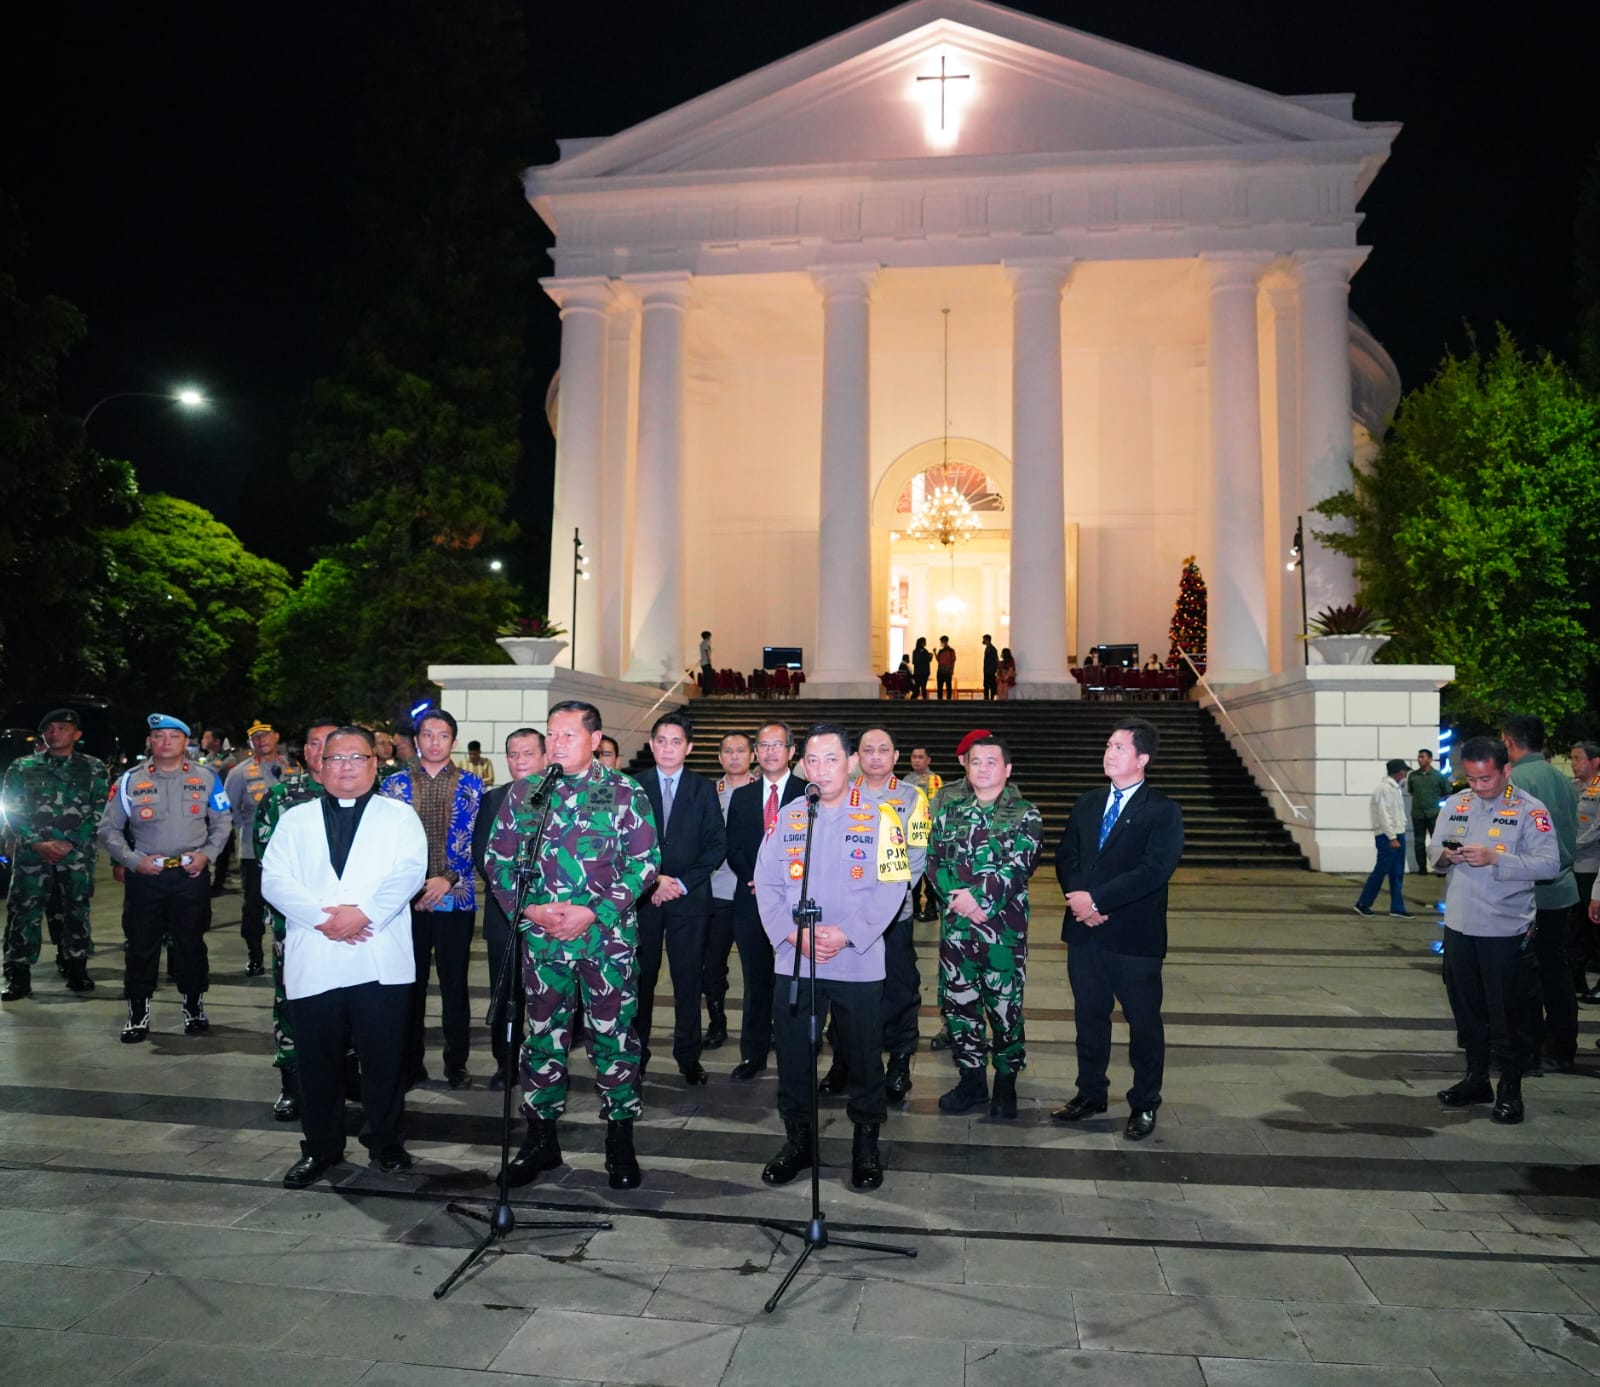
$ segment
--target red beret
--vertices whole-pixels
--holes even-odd
[[[957,745],[955,754],[958,759],[965,756],[975,743],[992,735],[988,729],[976,729],[968,733]]]

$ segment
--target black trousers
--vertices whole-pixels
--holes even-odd
[[[1411,826],[1412,830],[1411,839],[1417,865],[1416,870],[1419,875],[1425,875],[1429,872],[1426,860],[1428,844],[1436,825],[1438,816],[1436,812],[1430,815],[1414,815]]]
[[[193,878],[183,869],[169,869],[154,877],[129,869],[126,874],[122,924],[126,942],[124,984],[129,998],[146,998],[156,992],[163,936],[170,936],[172,973],[178,990],[185,995],[205,992],[209,983],[208,954],[204,936],[211,919],[210,881],[205,872]]]
[[[1531,1060],[1536,1060],[1547,1052],[1554,1060],[1569,1061],[1575,1059],[1578,1035],[1577,1005],[1567,953],[1567,940],[1571,906],[1536,911],[1536,931],[1533,947],[1537,975],[1525,978],[1527,1025]]]
[[[743,987],[740,1061],[765,1065],[773,1047],[773,1021],[774,957],[771,945],[752,904],[747,910],[736,910],[733,925],[734,939],[739,956]]]
[[[426,1067],[425,1014],[428,986],[434,964],[438,970],[444,1043],[444,1064],[447,1070],[465,1067],[470,1051],[470,1007],[468,995],[468,959],[476,921],[475,911],[413,911],[411,917],[416,980],[410,1001],[410,1013],[406,1050],[406,1073],[408,1078]]]
[[[998,697],[998,670],[992,671],[985,669],[983,675],[983,701],[995,701]]]
[[[916,1052],[919,1042],[918,1020],[921,1002],[920,982],[911,915],[907,913],[890,925],[884,934],[886,975],[883,984],[882,1007],[882,1046],[892,1057],[908,1057]]]
[[[724,1006],[729,986],[729,961],[733,945],[733,909],[731,900],[714,899],[707,928],[706,945],[702,970],[701,990],[708,1006]]]
[[[511,988],[508,1003],[512,1010],[513,1026],[512,1046],[508,1055],[503,1017],[490,1024],[491,1046],[496,1065],[514,1083],[516,1079],[518,1060],[525,1035],[525,998],[521,948],[515,946],[510,956]],[[498,903],[491,895],[484,905],[483,930],[488,955],[491,998],[498,995],[501,968],[506,955],[506,947],[514,932]]]
[[[810,1082],[815,1070],[820,1033],[813,1029],[831,1011],[835,1045],[848,1070],[847,1114],[853,1123],[880,1124],[887,1116],[885,1076],[880,1045],[881,1031],[882,981],[846,982],[817,979],[815,1019],[810,1010],[811,983],[806,973],[808,963],[803,959],[798,1004],[792,1012],[789,1004],[790,978],[773,979],[782,992],[773,1014],[773,1035],[778,1061],[778,1110],[786,1126],[810,1126]]]
[[[289,1001],[295,1031],[297,1065],[301,1095],[301,1123],[307,1154],[328,1158],[341,1157],[345,1148],[344,1088],[346,1055],[352,1040],[360,1054],[361,1100],[365,1117],[360,1139],[372,1153],[401,1142],[406,1075],[404,1041],[411,1003],[412,984],[387,985],[371,982]]]
[[[1487,1074],[1492,1064],[1504,1075],[1520,1077],[1528,1067],[1530,1049],[1526,1026],[1523,977],[1534,967],[1523,949],[1523,936],[1484,937],[1466,934],[1444,927],[1444,983],[1457,1030],[1458,1045],[1464,1051],[1469,1072]]]
[[[912,699],[926,701],[928,697],[927,688],[929,676],[925,673],[913,676]]]
[[[1587,914],[1597,873],[1592,872],[1575,872],[1579,893],[1579,901],[1571,909],[1567,934],[1568,963],[1575,992],[1587,990],[1587,977],[1589,969],[1597,960],[1597,931]]]
[[[939,667],[936,673],[937,699],[942,700],[953,699],[953,681],[954,677],[953,668]]]
[[[241,936],[246,944],[249,960],[256,962],[262,961],[265,927],[265,906],[261,889],[262,872],[260,862],[254,858],[241,856],[239,862],[243,899],[241,919]]]
[[[1152,1110],[1160,1107],[1164,1069],[1164,1028],[1161,1015],[1163,988],[1161,958],[1116,953],[1093,940],[1085,944],[1070,944],[1068,951],[1068,974],[1075,1012],[1078,1065],[1077,1094],[1092,1100],[1107,1100],[1109,1091],[1108,1069],[1111,1054],[1113,1003],[1120,1003],[1129,1030],[1129,1058],[1134,1080],[1126,1096],[1131,1110]]]
[[[664,948],[667,957],[674,997],[673,1057],[681,1069],[700,1060],[703,1040],[700,1000],[710,914],[704,913],[667,915],[661,908],[642,903],[638,910],[638,1003],[634,1028],[641,1044],[641,1064],[648,1064],[651,1054],[649,1042],[653,1019],[654,994],[659,978]]]

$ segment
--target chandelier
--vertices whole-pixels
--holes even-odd
[[[971,539],[981,527],[970,500],[961,488],[953,482],[949,456],[949,321],[950,308],[941,309],[943,317],[943,447],[938,479],[934,481],[932,469],[923,474],[924,495],[914,506],[906,534],[911,541],[950,549],[953,564],[955,545]],[[934,482],[930,493],[926,488],[930,481]]]

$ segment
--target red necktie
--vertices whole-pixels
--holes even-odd
[[[764,813],[764,835],[770,835],[777,825],[779,807],[777,786],[774,784],[769,787],[769,792]]]

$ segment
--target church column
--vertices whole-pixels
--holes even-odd
[[[1208,319],[1211,486],[1209,552],[1206,570],[1208,592],[1207,675],[1212,684],[1244,683],[1264,677],[1269,670],[1257,301],[1258,281],[1271,256],[1245,251],[1202,256],[1209,292]]]
[[[1291,260],[1299,292],[1301,464],[1302,494],[1306,509],[1352,486],[1353,409],[1348,300],[1349,280],[1368,254],[1367,247],[1340,250],[1299,252]],[[1355,600],[1354,560],[1325,548],[1312,537],[1312,529],[1330,530],[1342,528],[1343,523],[1308,514],[1306,524],[1306,599],[1309,614]]]
[[[613,300],[608,280],[601,278],[544,280],[543,287],[560,308],[561,332],[560,371],[556,428],[557,440],[552,521],[548,619],[565,628],[573,623],[572,541],[574,528],[581,531],[591,552],[599,540],[603,515],[600,481],[604,428],[607,315]],[[578,667],[596,672],[601,669],[600,651],[602,602],[599,582],[579,583],[576,627],[567,635]]]
[[[1013,483],[1009,506],[1011,524],[1009,636],[1002,640],[1014,650],[1019,672],[1013,698],[1053,698],[1077,695],[1069,667],[1067,643],[1065,514],[1063,468],[1062,297],[1071,261],[1056,260],[1042,263],[1007,263],[1006,270],[1013,297],[1012,404]]]
[[[691,286],[686,274],[628,276],[626,283],[639,299],[641,319],[635,509],[632,540],[631,655],[626,679],[665,686],[681,676],[686,665],[682,619],[684,398],[684,318]]]
[[[869,422],[870,418],[870,295],[878,271],[875,267],[819,271],[813,277],[823,297],[823,375],[820,490],[818,627],[815,654],[809,658],[804,694],[813,697],[874,697],[879,690],[871,659],[871,603],[885,600],[871,582]]]

